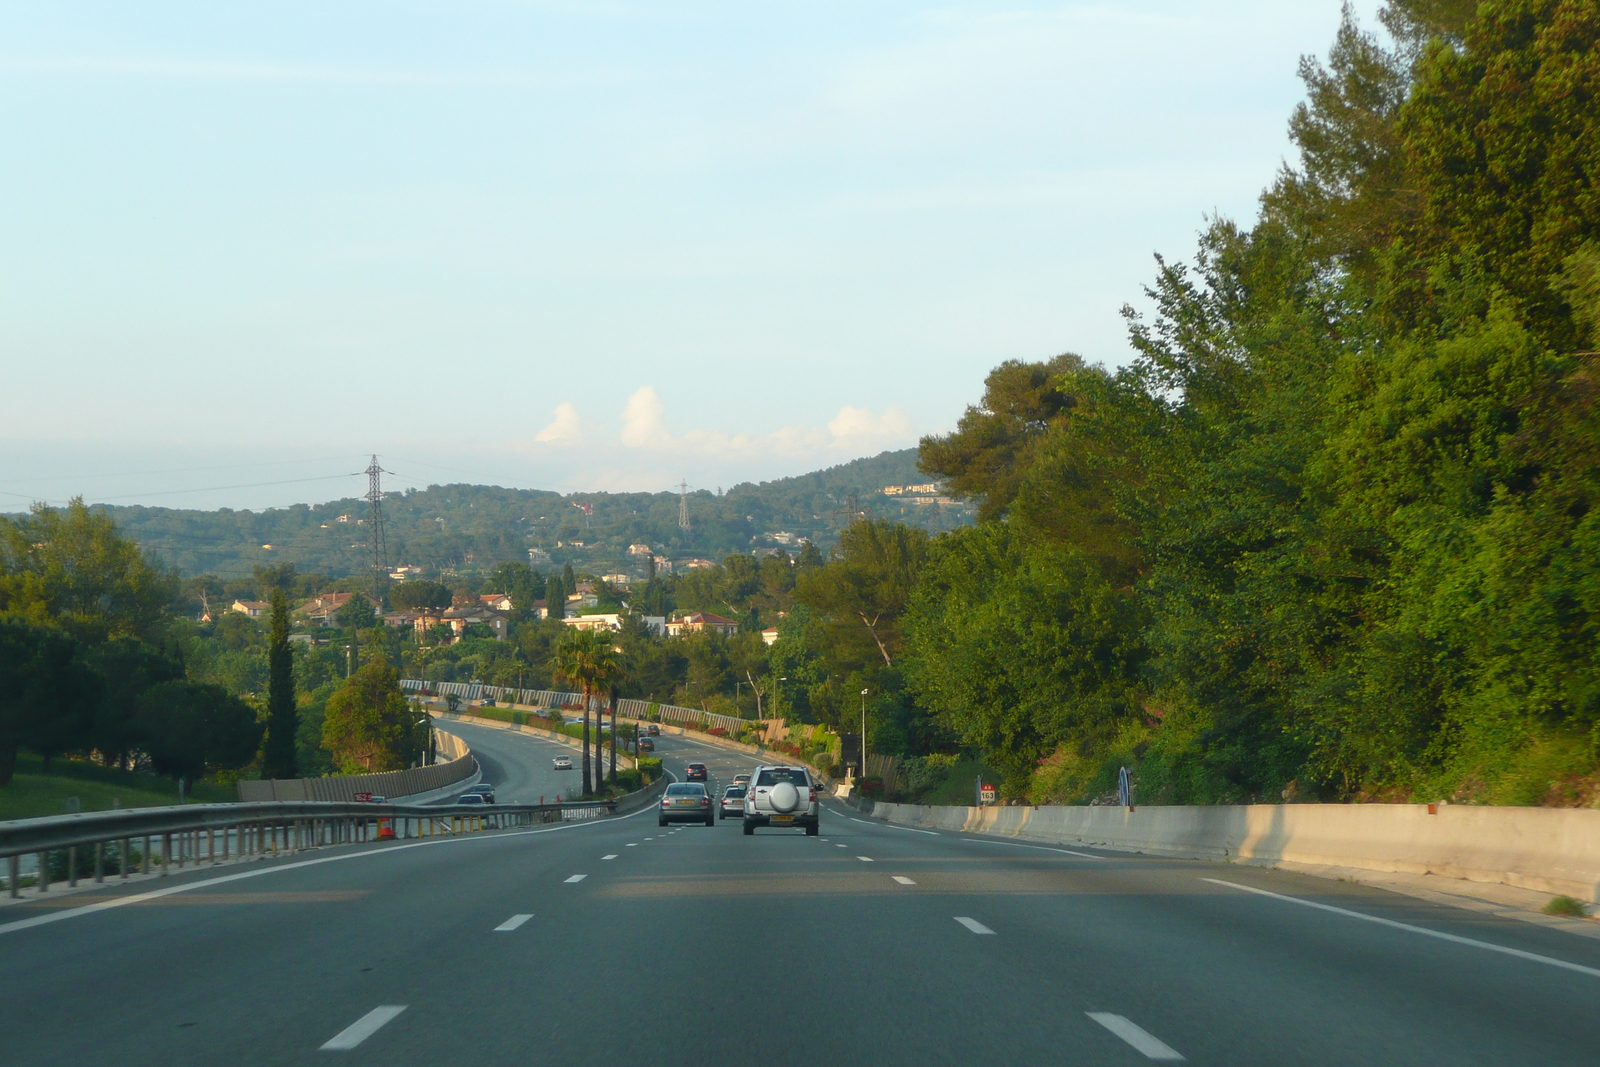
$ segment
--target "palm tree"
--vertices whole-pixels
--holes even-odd
[[[609,634],[591,630],[574,630],[564,637],[554,648],[553,665],[556,674],[580,688],[584,709],[582,745],[582,780],[584,794],[598,792],[604,766],[595,769],[600,772],[591,776],[590,718],[594,696],[620,678],[620,664],[612,647]]]

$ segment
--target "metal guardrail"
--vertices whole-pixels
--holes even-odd
[[[262,802],[119,810],[0,822],[0,857],[8,861],[8,894],[20,897],[20,858],[26,854],[39,857],[35,889],[44,894],[53,882],[52,854],[65,852],[67,883],[77,886],[79,850],[92,846],[92,878],[103,883],[111,861],[113,874],[127,879],[137,866],[140,873],[168,875],[173,867],[293,852],[332,845],[392,838],[403,839],[516,827],[613,813],[623,801],[629,811],[638,807],[625,797],[620,800],[531,805],[418,805],[340,802]]]

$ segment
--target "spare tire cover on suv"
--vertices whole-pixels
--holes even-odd
[[[786,781],[779,783],[770,790],[769,801],[774,810],[783,813],[793,812],[798,805],[800,799],[797,789],[792,783]]]

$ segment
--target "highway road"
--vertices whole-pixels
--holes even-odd
[[[330,1063],[488,1067],[615,1064],[1110,1065],[1175,1062],[1234,1067],[1316,1065],[1591,1065],[1600,1060],[1600,941],[1354,886],[1286,873],[898,829],[829,805],[818,839],[784,829],[743,836],[736,822],[659,829],[652,808],[632,817],[446,840],[328,849],[290,859],[173,877],[184,892],[19,930],[5,924],[47,912],[37,904],[0,910],[0,1044],[8,1064],[271,1065]],[[722,780],[755,761],[673,737],[659,747],[671,769],[700,756]]]
[[[507,804],[534,804],[554,801],[557,796],[568,796],[581,789],[581,751],[543,738],[514,731],[456,721],[438,723],[439,729],[459,736],[472,750],[477,759],[485,781],[495,786],[497,802]],[[551,760],[558,755],[570,756],[575,769],[565,771],[553,771]]]

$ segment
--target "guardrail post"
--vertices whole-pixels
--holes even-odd
[[[94,846],[94,875],[96,884],[100,884],[104,882],[104,842],[96,842]]]
[[[19,880],[20,876],[20,857],[13,855],[8,858],[8,882],[9,896],[14,899],[19,898],[20,894]]]
[[[78,882],[77,875],[77,865],[76,861],[77,851],[77,847],[74,845],[68,847],[68,872],[69,886],[75,888]]]
[[[145,835],[143,839],[143,850],[141,859],[142,863],[142,873],[146,875],[150,874],[151,856],[151,836]]]
[[[49,851],[43,851],[38,854],[39,874],[36,883],[40,893],[48,892],[50,883],[49,860]]]
[[[172,837],[171,833],[162,834],[162,850],[160,875],[164,877],[168,876],[170,872],[170,868],[172,841]]]
[[[124,838],[120,840],[119,854],[118,852],[120,878],[125,879],[129,877],[130,839]]]

